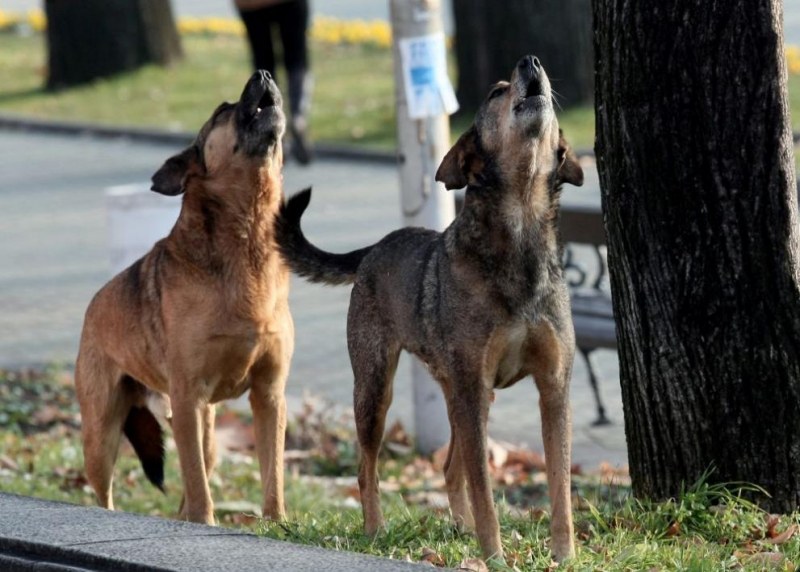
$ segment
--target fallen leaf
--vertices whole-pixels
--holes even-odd
[[[32,416],[32,420],[39,425],[48,425],[61,418],[61,411],[56,407],[52,405],[45,405],[36,411]]]
[[[523,449],[509,450],[505,461],[507,466],[516,465],[520,465],[525,471],[544,471],[546,466],[544,457],[540,454],[531,450]]]
[[[464,558],[459,565],[459,570],[465,570],[473,572],[488,572],[488,568],[486,564],[483,560],[476,558]]]
[[[497,468],[504,467],[508,459],[509,453],[509,448],[498,442],[490,438],[487,442],[487,448],[490,467]]]
[[[776,528],[780,520],[780,516],[776,514],[769,514],[765,516],[767,528],[766,535],[767,538],[775,538],[778,534]]]
[[[408,447],[409,447],[413,444],[409,435],[402,424],[398,419],[389,429],[386,433],[384,440],[385,444],[392,443]]]
[[[426,562],[438,567],[444,567],[445,563],[443,557],[434,550],[428,547],[424,547],[422,550],[421,562]]]
[[[786,542],[796,533],[798,528],[797,524],[792,524],[783,532],[773,537],[772,536],[766,541],[772,544],[777,545],[782,544]]]
[[[0,455],[0,468],[8,469],[14,471],[18,471],[19,469],[18,464],[12,459],[5,455]]]
[[[511,538],[512,545],[515,549],[519,549],[520,545],[521,542],[523,538],[521,534],[515,529],[511,532],[510,538]]]
[[[444,470],[444,465],[446,461],[449,449],[449,444],[446,444],[433,453],[432,460],[433,465],[436,471],[440,472]]]

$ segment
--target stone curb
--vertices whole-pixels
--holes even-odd
[[[258,537],[249,533],[155,517],[138,515],[0,493],[0,569],[7,572],[26,571],[56,571],[111,570],[123,572],[154,571],[176,572],[247,571],[254,570],[303,572],[319,571],[409,572],[426,568],[422,565],[349,552],[329,550]]]

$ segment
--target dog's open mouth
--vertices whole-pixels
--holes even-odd
[[[242,110],[243,119],[248,122],[253,121],[259,117],[263,110],[274,107],[279,106],[280,95],[270,75],[264,71],[257,71],[244,88],[240,101],[240,106]]]
[[[532,77],[527,84],[525,91],[514,109],[518,111],[538,103],[546,97],[543,87],[542,82],[539,77]]]
[[[259,100],[256,108],[255,115],[256,116],[261,113],[263,109],[274,106],[275,102],[269,89],[266,90]]]

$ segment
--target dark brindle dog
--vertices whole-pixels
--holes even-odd
[[[171,402],[172,426],[184,482],[183,518],[213,524],[214,518],[208,479],[215,463],[214,402],[239,396],[250,387],[266,517],[283,517],[283,457],[285,422],[284,388],[293,348],[293,326],[288,307],[289,273],[273,242],[273,220],[282,201],[282,137],[285,127],[279,90],[267,72],[257,72],[248,82],[238,103],[220,105],[201,129],[193,145],[167,161],[153,177],[153,190],[170,196],[185,192],[179,218],[168,237],[158,242],[149,253],[114,278],[97,293],[87,310],[76,368],[76,388],[81,410],[86,474],[101,506],[112,509],[112,475],[121,434],[125,433],[140,456],[147,476],[160,487],[163,479],[163,439],[159,425],[147,406],[155,401]]]
[[[475,527],[485,557],[503,555],[487,466],[486,427],[492,392],[532,374],[538,387],[552,509],[552,553],[561,560],[574,553],[570,493],[570,452],[571,430],[568,391],[575,345],[568,292],[563,275],[557,225],[559,192],[563,182],[582,185],[583,172],[562,138],[552,105],[549,81],[537,58],[529,56],[519,61],[509,81],[495,85],[477,113],[474,124],[445,156],[436,176],[449,189],[467,186],[464,209],[444,233],[411,227],[393,232],[372,247],[341,255],[325,253],[306,242],[298,222],[310,199],[310,190],[295,196],[282,209],[276,223],[278,244],[292,269],[310,280],[332,284],[354,282],[348,317],[348,346],[355,377],[354,409],[362,455],[359,479],[366,531],[374,534],[382,524],[376,462],[392,393],[391,386],[400,350],[408,350],[425,362],[445,393],[452,433],[445,473],[451,509],[460,526]]]

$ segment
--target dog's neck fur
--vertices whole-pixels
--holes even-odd
[[[468,186],[462,211],[445,234],[445,245],[452,260],[481,267],[483,271],[502,275],[504,279],[499,282],[507,292],[509,300],[536,298],[545,287],[562,274],[561,259],[562,250],[558,230],[558,213],[560,186],[556,184],[555,174],[541,176],[531,176],[529,184],[502,188],[499,184],[491,186]]]
[[[257,170],[247,168],[225,180],[234,180],[239,189],[221,188],[212,181],[191,180],[187,182],[187,188],[180,215],[170,236],[171,246],[175,255],[212,275],[231,278],[242,272],[259,275],[269,258],[278,256],[274,241],[273,220],[282,199],[280,175],[274,175],[266,165]],[[225,196],[225,201],[219,200],[218,196]]]

